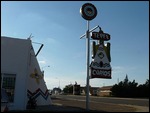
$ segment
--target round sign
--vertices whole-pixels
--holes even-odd
[[[91,20],[95,18],[97,14],[97,10],[95,6],[93,4],[89,3],[85,3],[80,9],[80,12],[83,18],[87,20]]]

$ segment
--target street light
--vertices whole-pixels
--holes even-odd
[[[43,68],[47,67],[51,67],[49,65],[47,66],[43,66],[42,68],[42,72],[44,76],[44,72]]]
[[[60,79],[58,79],[57,77],[55,78],[59,80],[59,86],[58,86],[60,89]]]

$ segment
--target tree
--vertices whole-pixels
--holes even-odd
[[[149,79],[147,79],[145,83],[146,86],[149,87]]]
[[[129,82],[127,74],[126,75],[126,76],[123,83],[125,84],[123,85],[128,85]]]
[[[138,86],[138,93],[137,93],[139,97],[148,97],[149,99],[149,80],[147,79],[145,83],[146,84],[142,84]]]
[[[66,85],[64,89],[63,87],[63,92],[69,94],[73,94],[73,85],[71,84],[67,85]]]
[[[114,85],[111,90],[112,91],[112,95],[114,96],[121,97],[135,97],[137,93],[137,87],[138,83],[136,83],[134,79],[131,83],[131,81],[129,81],[127,73],[125,79],[117,84]]]

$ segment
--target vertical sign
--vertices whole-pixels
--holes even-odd
[[[99,43],[98,48],[96,54],[94,53],[96,55],[93,55],[93,59],[94,58],[92,62],[91,61],[90,72],[91,78],[106,78],[111,79],[111,69],[110,60],[111,62],[110,55],[110,43],[107,43],[107,47],[104,46],[104,41],[106,41],[110,40],[110,35],[106,33],[103,33],[100,28],[100,32],[92,32],[92,34],[91,38],[96,39],[94,40],[98,40],[100,41],[100,45]],[[97,49],[96,48],[95,46],[97,45],[92,45],[94,46],[93,49]],[[97,50],[92,50],[95,51]]]

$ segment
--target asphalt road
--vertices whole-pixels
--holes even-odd
[[[90,99],[89,104],[90,110],[94,110],[104,112],[149,112],[149,99],[140,99],[124,98],[120,98],[106,97],[102,97],[90,96]],[[53,104],[58,104],[67,107],[75,107],[86,110],[86,98],[85,96],[69,95],[52,95],[51,97]]]
[[[97,102],[106,103],[119,104],[134,105],[140,106],[144,106],[149,107],[149,99],[145,99],[133,98],[123,98],[109,97],[104,97],[90,96],[90,99],[88,99],[92,102]],[[81,101],[85,101],[86,100],[86,96],[74,95],[55,95],[55,97],[65,99],[72,99]]]
[[[86,106],[86,97],[84,96],[66,95],[51,95],[52,103],[51,105],[45,105],[37,106],[36,109],[32,109],[21,111],[20,110],[16,111],[10,111],[13,112],[60,112],[80,112],[149,112],[149,99],[134,99],[120,98],[104,97],[100,97],[90,96],[89,106],[89,110],[87,111]],[[143,106],[138,106],[142,104],[138,104],[141,103],[145,103],[141,105]],[[134,105],[131,105],[132,104]]]

